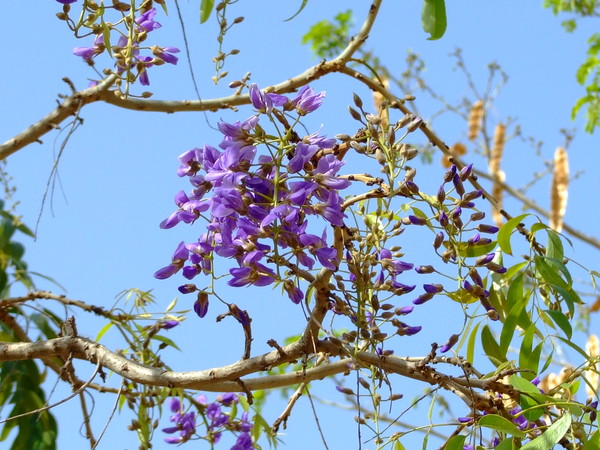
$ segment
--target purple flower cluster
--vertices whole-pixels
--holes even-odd
[[[343,226],[345,215],[342,209],[343,200],[338,191],[350,186],[350,181],[336,177],[343,164],[333,153],[317,157],[319,151],[333,147],[337,141],[313,133],[300,139],[293,133],[287,133],[286,137],[265,137],[263,129],[258,127],[261,115],[272,115],[274,108],[306,114],[317,109],[323,100],[324,93],[316,93],[308,87],[303,88],[296,97],[289,99],[283,95],[261,92],[254,84],[250,88],[250,98],[258,113],[242,122],[229,123],[219,122],[218,127],[223,137],[218,149],[208,145],[187,151],[178,158],[181,164],[177,172],[179,176],[188,178],[192,186],[191,192],[180,191],[174,198],[178,209],[160,224],[161,228],[171,228],[181,222],[190,224],[201,218],[208,222],[197,241],[179,244],[169,265],[157,271],[155,277],[163,280],[182,269],[183,276],[189,281],[201,274],[211,273],[215,256],[234,260],[238,266],[230,269],[229,285],[236,287],[252,285],[265,286],[283,280],[277,271],[275,255],[296,266],[312,271],[317,260],[321,266],[336,271],[339,264],[337,251],[328,245],[325,231],[319,236],[308,231],[308,216],[321,217],[328,225]],[[305,297],[298,285],[287,280],[283,288],[293,302],[298,303]],[[182,294],[196,291],[195,285],[188,283],[180,287]],[[268,154],[260,154],[261,143],[267,144]]]
[[[154,65],[166,63],[177,65],[178,59],[174,54],[179,52],[180,50],[174,47],[164,47],[154,46],[150,48],[153,56],[141,55],[139,43],[135,41],[130,44],[127,38],[123,35],[121,35],[116,46],[112,49],[115,57],[117,73],[121,74],[126,72],[128,73],[134,68],[137,72],[136,78],[140,80],[141,85],[148,86],[150,83],[148,75],[148,69]],[[145,35],[161,27],[161,24],[155,21],[154,18],[157,12],[154,7],[145,12],[135,19],[134,31],[136,35]],[[73,51],[75,55],[80,57],[90,64],[95,57],[105,51],[105,35],[101,33],[95,36],[92,46],[88,47],[75,47]],[[56,0],[62,3],[71,3],[74,1],[64,0]],[[131,45],[131,49],[126,48]]]
[[[237,440],[230,450],[250,450],[254,448],[250,432],[253,426],[248,417],[248,412],[243,412],[238,420],[232,416],[231,411],[225,412],[223,408],[229,408],[238,402],[238,395],[231,393],[227,393],[218,396],[214,402],[209,403],[204,395],[199,395],[197,401],[202,407],[207,426],[207,439],[213,444],[218,442],[222,435],[223,431],[228,430],[237,433]],[[161,431],[174,436],[165,437],[165,442],[172,444],[180,444],[188,441],[196,432],[197,425],[196,421],[197,415],[193,412],[184,412],[179,398],[173,397],[170,401],[170,409],[174,413],[169,420],[175,424]]]

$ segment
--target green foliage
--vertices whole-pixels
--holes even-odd
[[[439,39],[444,35],[447,26],[447,22],[445,4],[445,0],[424,0],[423,2],[421,18],[423,30],[430,35],[429,40],[435,40]]]
[[[313,25],[302,39],[302,44],[309,44],[312,51],[320,58],[331,58],[335,56],[345,48],[349,40],[350,34],[350,29],[353,23],[352,16],[352,11],[349,9],[336,15],[333,23],[327,20],[323,20]]]
[[[211,14],[214,7],[214,0],[202,0],[200,6],[200,23],[203,23],[207,21]]]
[[[598,54],[600,47],[600,34],[593,34],[588,41],[588,50],[586,59],[576,72],[576,78],[579,84],[585,87],[585,95],[578,99],[572,110],[572,120],[585,106],[586,131],[592,133],[600,124],[600,61]],[[555,15],[566,13],[575,16],[561,22],[567,33],[576,30],[578,18],[600,17],[600,2],[596,0],[545,0],[544,6],[551,9]]]

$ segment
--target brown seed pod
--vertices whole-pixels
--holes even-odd
[[[568,194],[568,185],[569,173],[568,158],[566,150],[562,147],[558,147],[555,152],[554,157],[554,168],[551,189],[551,199],[550,226],[558,232],[562,230],[564,216],[566,209]]]
[[[600,387],[600,375],[598,372],[598,364],[594,364],[591,369],[585,371],[585,377],[588,383],[586,383],[586,392],[588,397],[595,397],[599,387]],[[593,334],[588,337],[585,348],[586,348],[586,353],[591,357],[596,357],[600,355],[600,342],[599,337]]]
[[[373,94],[373,99],[375,107],[381,119],[381,125],[382,129],[386,130],[389,125],[389,113],[388,108],[386,103],[386,99],[380,92],[374,91]],[[387,78],[383,78],[382,80],[384,88],[387,89],[389,88],[389,81]]]
[[[496,200],[498,204],[498,208],[502,208],[503,198],[503,189],[495,180],[502,182],[505,180],[505,173],[500,169],[506,138],[506,126],[500,122],[495,128],[492,147],[490,154],[489,165],[489,172],[495,181],[494,182],[492,188],[492,195]],[[493,219],[497,227],[502,226],[503,217],[498,209],[494,208],[492,212]]]
[[[468,122],[468,138],[471,142],[476,138],[479,133],[481,129],[484,110],[484,106],[483,101],[479,100],[472,105],[469,113]]]
[[[459,142],[457,142],[450,147],[449,152],[450,152],[452,156],[461,156],[465,154],[467,150],[466,146],[463,144]],[[447,156],[443,156],[442,159],[442,166],[446,168],[449,168],[452,164],[448,158]]]

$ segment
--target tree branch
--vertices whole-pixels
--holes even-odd
[[[80,109],[84,105],[97,101],[101,101],[126,109],[141,111],[161,112],[170,113],[190,111],[216,111],[250,103],[248,95],[234,95],[220,98],[204,100],[182,100],[178,101],[158,100],[150,100],[138,98],[125,97],[113,90],[108,90],[117,80],[117,75],[110,75],[98,85],[73,94],[47,116],[0,146],[0,161],[31,143],[36,141],[47,132],[57,128],[60,123]],[[366,41],[383,0],[374,0],[370,7],[366,18],[359,33],[337,57],[329,61],[323,61],[300,74],[278,84],[268,87],[268,91],[282,94],[292,92],[305,85],[329,73],[340,71],[356,51]]]
[[[60,104],[56,109],[46,116],[0,146],[0,161],[24,147],[34,142],[39,141],[40,137],[48,132],[57,128],[61,122],[73,115],[85,105],[100,100],[117,79],[116,75],[111,75],[97,85],[79,92],[75,92]]]

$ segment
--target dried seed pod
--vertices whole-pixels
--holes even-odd
[[[459,142],[457,142],[450,147],[449,150],[452,156],[461,156],[465,154],[467,150],[466,146],[463,144]],[[447,156],[443,156],[442,159],[442,166],[446,168],[448,168],[453,164],[451,163]]]
[[[566,150],[562,147],[557,147],[554,157],[554,167],[551,191],[551,199],[550,226],[557,231],[560,232],[563,226],[563,220],[566,209],[568,193],[569,168],[568,163],[568,158]]]
[[[471,142],[476,138],[479,133],[481,129],[484,110],[484,106],[483,101],[479,100],[472,105],[469,113],[468,122],[468,138]]]
[[[598,365],[594,364],[591,370],[585,371],[585,376],[588,382],[586,385],[586,392],[589,397],[595,397],[597,391],[600,386],[600,375],[598,372]],[[591,357],[596,357],[600,355],[600,342],[599,337],[593,334],[588,337],[586,344],[586,353]]]
[[[384,130],[388,128],[389,124],[389,115],[386,102],[386,98],[380,92],[374,91],[373,94],[373,99],[375,107],[381,119],[381,125]],[[389,88],[389,81],[387,78],[383,78],[383,87],[387,89]]]

